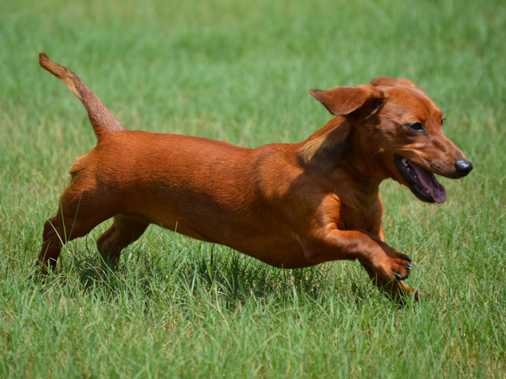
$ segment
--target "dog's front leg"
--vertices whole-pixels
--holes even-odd
[[[391,295],[395,298],[400,300],[405,296],[414,296],[414,300],[418,301],[420,296],[425,294],[423,292],[409,287],[401,280],[397,280],[389,282],[378,276],[368,265],[362,264],[362,266],[366,271],[369,276],[375,285],[381,290]]]
[[[387,289],[388,286],[398,288],[400,283],[401,288],[410,289],[401,281],[409,276],[411,268],[411,259],[406,255],[398,252],[384,242],[365,231],[361,230],[341,231],[343,230],[334,229],[316,238],[312,238],[301,242],[306,258],[310,261],[319,263],[336,260],[357,260],[361,263],[372,278],[377,278],[376,282],[380,288]]]
[[[415,300],[418,301],[420,296],[424,294],[424,292],[409,287],[401,280],[397,280],[392,282],[388,282],[377,275],[369,266],[362,264],[362,266],[366,271],[369,276],[375,285],[381,290],[385,291],[390,294],[397,298],[401,298],[406,295],[413,295]],[[381,242],[387,243],[384,235],[384,231],[382,227],[380,227],[378,237]]]

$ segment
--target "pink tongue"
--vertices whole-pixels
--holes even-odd
[[[416,173],[419,180],[423,187],[430,191],[431,194],[436,203],[444,203],[446,199],[446,192],[444,186],[438,182],[434,175],[435,174],[430,173],[414,164],[410,162],[411,165],[414,169]]]

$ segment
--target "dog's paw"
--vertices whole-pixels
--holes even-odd
[[[430,297],[431,295],[429,292],[423,291],[408,287],[402,280],[395,280],[391,282],[378,287],[383,290],[387,296],[398,302],[401,307],[405,306],[410,303],[417,303]]]
[[[391,291],[392,295],[402,304],[400,305],[405,305],[410,302],[418,302],[430,298],[431,294],[430,292],[419,290],[412,288],[408,287],[405,283],[401,281],[397,281],[395,287],[393,291]]]
[[[427,298],[431,296],[431,293],[426,291],[419,290],[412,288],[410,288],[409,291],[410,296],[412,296],[415,301],[418,301],[422,299]]]
[[[412,266],[411,265],[411,259],[407,256],[404,257],[406,258],[402,258],[396,259],[394,264],[393,265],[393,270],[395,270],[395,279],[398,280],[403,280],[408,278],[410,274]]]
[[[410,274],[412,266],[412,261],[410,257],[404,254],[398,252],[394,249],[385,244],[382,248],[383,255],[380,253],[376,254],[372,260],[373,268],[377,275],[381,277],[388,282],[395,280],[399,281],[407,279]]]

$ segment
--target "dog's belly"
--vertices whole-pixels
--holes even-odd
[[[136,212],[127,212],[123,214],[141,221],[151,223],[192,238],[211,243],[215,243],[227,246],[242,253],[275,267],[290,269],[308,267],[317,263],[308,261],[298,240],[288,231],[267,227],[270,222],[265,222],[255,228],[251,223],[247,229],[241,227],[241,222],[237,220],[230,222],[234,217],[228,216],[229,221],[221,220],[221,224],[215,228],[211,228],[211,225],[194,220],[190,221],[184,217],[173,217],[169,217],[166,212],[164,218],[157,214],[144,214]]]
[[[222,225],[221,231],[216,231],[211,234],[207,230],[203,232],[194,228],[188,228],[184,227],[180,224],[173,223],[170,227],[163,225],[167,229],[172,230],[184,235],[207,242],[221,244],[275,267],[289,269],[307,267],[315,264],[308,261],[298,241],[287,236],[273,235],[264,231],[259,231],[257,235],[253,236],[248,233],[248,236],[241,230],[234,231],[230,225]],[[236,238],[231,237],[235,234]]]

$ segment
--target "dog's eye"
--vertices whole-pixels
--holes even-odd
[[[406,125],[408,128],[414,131],[418,132],[424,130],[424,126],[420,122],[416,122],[411,124]]]

